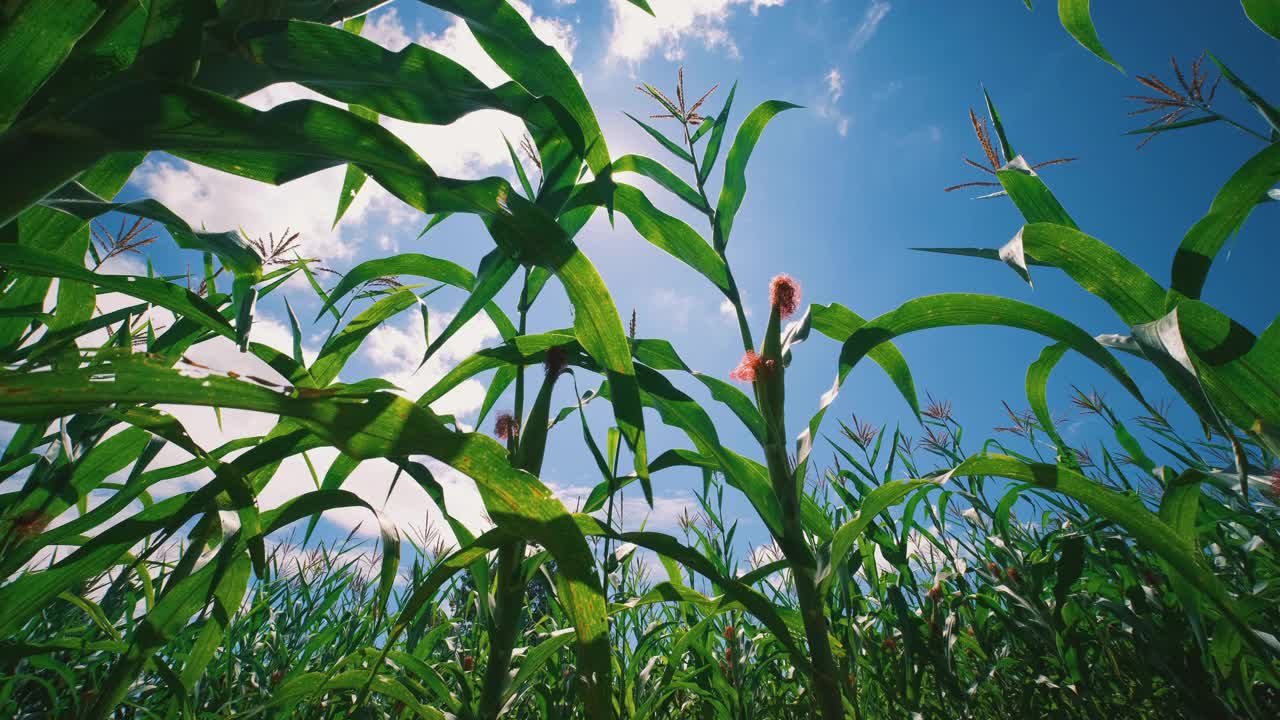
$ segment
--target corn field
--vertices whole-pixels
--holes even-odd
[[[463,22],[509,82],[490,87],[453,58],[414,43],[393,53],[360,34],[379,0],[14,0],[0,4],[0,638],[0,716],[19,718],[690,718],[1280,718],[1280,323],[1248,329],[1201,297],[1214,262],[1245,222],[1273,228],[1280,188],[1280,111],[1249,84],[1276,67],[1229,67],[1212,52],[1136,78],[1136,143],[1212,142],[1206,124],[1256,144],[1183,238],[1158,241],[1169,263],[1153,276],[1106,242],[1107,227],[1081,228],[1047,183],[1072,157],[1032,164],[1015,150],[1019,121],[1000,116],[993,87],[965,124],[977,135],[972,180],[952,187],[1016,206],[1022,220],[1002,247],[956,247],[948,237],[916,243],[956,264],[999,261],[1018,283],[1061,273],[1115,314],[1106,335],[1031,303],[984,291],[923,294],[873,318],[841,303],[841,294],[780,272],[768,287],[739,287],[732,257],[752,251],[734,237],[755,148],[786,129],[789,100],[735,107],[736,84],[641,83],[626,111],[652,142],[652,155],[613,155],[578,76],[508,0],[422,0]],[[208,230],[153,199],[113,200],[151,152],[276,186],[334,167],[345,169],[334,225],[371,181],[420,215],[427,239],[446,218],[478,218],[492,243],[477,268],[416,251],[380,255],[339,274],[306,255],[306,236]],[[576,237],[593,217],[611,224],[618,243],[646,241],[718,291],[742,345],[725,349],[724,367],[697,370],[616,301]],[[1025,372],[1025,412],[1010,406],[1007,428],[965,427],[965,409],[920,392],[896,339],[920,330],[999,325],[1039,338],[1045,348]],[[420,311],[422,365],[474,318],[486,317],[501,334],[414,399],[383,378],[354,375],[348,361],[380,326]],[[516,117],[527,135],[506,145],[516,176],[463,180],[437,173],[386,121],[445,127],[481,110]],[[431,498],[420,532],[405,532],[345,483],[363,462],[378,460]],[[1069,353],[1096,366],[1110,385],[1074,391],[1072,410],[1107,428],[1100,443],[1073,441],[1046,399],[1055,368]],[[694,505],[669,534],[623,522],[626,495],[651,505],[665,470],[701,476]],[[272,416],[269,432],[203,448],[172,410],[185,406]],[[567,437],[596,484],[577,506],[559,499],[542,476],[551,433]],[[1142,29],[1093,26],[1087,0],[1059,0],[1061,29],[1080,43],[1071,63],[1115,62],[1100,39]],[[318,317],[289,316],[292,341],[277,348],[250,337],[259,302],[311,293]],[[901,407],[827,413],[861,363],[900,394]],[[185,275],[105,273],[112,258],[141,257],[171,240],[192,263]],[[479,532],[452,514],[436,467],[474,482],[489,523]],[[314,488],[268,510],[259,499],[287,459],[305,459]],[[1219,3],[1240,31],[1280,36],[1280,3]],[[789,375],[831,377],[836,380],[802,418],[785,412]],[[451,390],[480,379],[485,399],[474,425],[432,408]],[[322,514],[364,512],[377,541],[318,533]],[[320,96],[258,110],[240,99],[286,81]],[[548,288],[562,289],[573,311],[556,325],[535,328],[530,313]],[[221,342],[265,369],[261,376],[222,369],[198,352]],[[729,499],[744,497],[768,538],[747,541]],[[440,328],[428,323],[427,297],[454,294],[461,306]],[[835,369],[806,358],[806,341],[840,348]],[[768,316],[750,315],[743,297],[768,295]],[[321,328],[319,353],[303,353],[304,336]],[[728,423],[753,442],[727,447]],[[310,459],[326,449],[337,456],[326,469]],[[695,223],[661,210],[678,202]],[[1008,0],[983,12],[1026,11]],[[910,424],[883,421],[906,407]]]

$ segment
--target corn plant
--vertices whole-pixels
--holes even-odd
[[[991,175],[1028,222],[1003,249],[934,249],[1007,262],[1029,283],[1031,267],[1057,267],[1112,306],[1128,333],[1099,335],[1034,305],[992,295],[956,293],[919,297],[871,320],[838,303],[802,305],[799,281],[779,272],[762,328],[751,325],[730,260],[735,219],[746,198],[748,163],[768,124],[795,105],[765,101],[730,132],[736,87],[686,94],[682,69],[672,94],[641,84],[654,123],[632,118],[673,160],[671,167],[643,154],[612,158],[591,105],[569,67],[504,0],[429,0],[462,20],[511,82],[490,88],[450,58],[414,44],[393,54],[359,36],[372,0],[295,3],[73,0],[14,4],[0,33],[0,161],[29,171],[0,180],[0,419],[16,424],[0,462],[0,541],[0,708],[20,717],[810,718],[1096,716],[1269,717],[1280,711],[1276,601],[1280,330],[1254,335],[1198,299],[1212,259],[1279,180],[1276,111],[1227,67],[1209,57],[1272,128],[1255,134],[1267,146],[1235,174],[1178,248],[1168,290],[1111,248],[1080,231],[1034,169],[1014,151],[995,103],[985,98],[992,130],[970,112]],[[263,182],[284,183],[328,167],[346,166],[335,223],[369,179],[437,223],[451,215],[476,215],[495,244],[475,270],[417,252],[374,258],[338,274],[303,255],[306,238],[199,230],[155,200],[110,201],[152,150]],[[733,309],[743,356],[735,369],[696,372],[666,339],[638,337],[574,238],[600,207],[713,285]],[[1010,424],[975,442],[948,402],[921,398],[896,337],[920,330],[969,324],[1016,327],[1052,341],[1026,373],[1026,411],[1009,406]],[[424,364],[471,319],[484,312],[503,340],[459,362],[414,402],[393,393],[385,380],[338,377],[372,330],[440,293],[459,290],[463,306],[424,348]],[[443,178],[377,119],[442,125],[487,108],[519,117],[528,135],[509,151],[517,180]],[[446,546],[430,528],[407,539],[343,483],[374,457],[394,463],[397,480],[421,485],[456,541]],[[250,340],[256,304],[297,276],[312,288],[332,332],[309,363],[291,306],[292,353]],[[902,394],[915,426],[885,428],[854,417],[826,436],[822,425],[852,368],[869,356]],[[1115,388],[1077,392],[1073,403],[1108,439],[1090,446],[1068,444],[1047,404],[1047,380],[1071,350],[1105,370]],[[622,516],[628,490],[653,503],[651,473],[697,467],[704,480],[678,535],[630,528]],[[280,418],[268,434],[201,448],[163,404],[260,411]],[[799,426],[784,413],[788,374],[802,371],[804,343],[815,330],[841,345],[834,383]],[[600,480],[573,513],[539,480],[551,431],[580,433],[582,456]],[[1146,135],[1222,120],[1200,61],[1178,87],[1144,77],[1164,114]],[[199,277],[95,273],[109,259],[153,247],[157,228],[204,259]],[[286,459],[324,448],[339,452],[314,489],[266,511],[258,499]],[[1151,361],[1209,432],[1193,441],[1127,372],[1116,350]],[[477,536],[451,513],[425,455],[474,480],[492,526]],[[379,520],[379,548],[311,542],[320,514],[334,508],[364,508]],[[477,424],[493,415],[492,433],[471,430],[430,407],[461,382],[492,373]],[[193,347],[227,341],[271,367],[279,380],[224,372],[191,358]],[[345,107],[303,100],[258,112],[238,100],[274,82],[297,82]],[[562,284],[574,312],[567,328],[531,329],[531,310],[552,278]],[[727,493],[745,496],[768,536],[748,551],[724,506]],[[622,179],[642,175],[706,221],[705,236]],[[1104,58],[1084,1],[1059,3],[1066,29]],[[692,445],[649,452],[645,407]],[[712,413],[740,421],[753,447],[737,452],[722,440]],[[1275,17],[1262,2],[1243,3],[1251,20],[1275,35]],[[1147,415],[1124,419],[1104,393],[1129,395]],[[609,404],[609,427],[593,427],[587,404]],[[190,488],[160,499],[158,483],[178,478]],[[280,542],[280,533],[306,519],[300,543]],[[675,386],[673,377],[700,384],[701,401]],[[109,292],[133,303],[103,313]],[[131,216],[113,232],[102,215]],[[188,459],[164,465],[168,445]],[[497,299],[514,282],[514,308]]]

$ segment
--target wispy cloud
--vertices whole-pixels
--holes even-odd
[[[839,101],[843,94],[844,90],[844,82],[843,77],[838,68],[831,68],[825,77],[828,89],[829,98],[833,103]]]
[[[880,25],[891,10],[891,4],[883,0],[872,0],[864,14],[863,19],[850,39],[850,48],[856,52],[866,45],[875,35]]]
[[[847,136],[852,119],[840,109],[838,104],[844,93],[844,76],[838,68],[832,67],[824,77],[826,88],[825,96],[815,104],[815,110],[820,117],[832,120],[835,124],[838,134],[843,137]]]
[[[846,75],[839,67],[831,67],[823,77],[825,87],[824,92],[814,103],[814,109],[818,116],[831,121],[841,138],[848,135],[853,118],[841,109],[839,104],[845,93],[846,87]],[[860,21],[850,37],[847,47],[839,54],[844,57],[846,65],[852,64],[853,57],[857,54],[870,42],[893,7],[887,0],[872,0],[866,8]]]

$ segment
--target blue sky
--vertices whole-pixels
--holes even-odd
[[[1129,76],[1090,56],[1061,29],[1050,2],[1030,13],[1018,0],[959,3],[864,0],[652,0],[658,21],[616,1],[534,0],[528,8],[535,30],[570,57],[604,128],[612,156],[633,152],[669,159],[621,114],[652,110],[633,85],[644,80],[669,90],[682,64],[691,95],[720,82],[707,107],[718,110],[731,83],[738,81],[733,128],[760,101],[777,98],[805,105],[776,117],[752,158],[746,203],[738,215],[728,254],[760,335],[765,318],[768,280],[783,271],[800,280],[806,302],[841,303],[870,318],[916,296],[954,291],[993,293],[1028,301],[1060,313],[1093,333],[1125,331],[1107,308],[1054,270],[1034,272],[1034,292],[1001,264],[910,252],[912,246],[1000,246],[1016,233],[1021,218],[1006,199],[975,201],[965,191],[943,194],[944,186],[982,178],[961,159],[981,157],[966,112],[981,107],[983,82],[1001,109],[1013,144],[1032,162],[1073,155],[1077,163],[1045,169],[1044,178],[1085,231],[1108,242],[1166,284],[1174,248],[1231,173],[1262,147],[1259,141],[1217,124],[1159,138],[1139,152],[1125,132],[1152,117],[1129,118],[1127,95],[1143,92],[1131,74],[1155,72],[1170,81],[1169,55],[1188,63],[1204,49],[1212,50],[1265,96],[1280,97],[1276,42],[1252,26],[1234,2],[1100,3],[1094,12],[1100,35]],[[123,195],[157,197],[188,220],[216,230],[239,226],[255,238],[290,227],[301,230],[304,248],[338,270],[395,251],[439,255],[473,268],[493,244],[475,218],[452,218],[416,241],[423,219],[370,185],[337,230],[328,230],[343,171],[330,170],[277,190],[156,156],[140,171]],[[625,314],[637,309],[640,336],[669,338],[692,368],[726,377],[741,353],[735,325],[719,310],[719,296],[702,278],[648,244],[621,217],[613,230],[598,216],[578,238]],[[900,340],[920,390],[952,403],[972,448],[1005,420],[1001,400],[1024,408],[1024,371],[1048,341],[1010,330],[967,328],[926,332]],[[1273,207],[1261,207],[1214,267],[1204,297],[1257,333],[1273,320],[1276,270],[1280,267]],[[455,361],[498,338],[480,322],[470,327],[420,374],[410,375],[422,351],[420,326],[408,314],[375,335],[342,375],[344,380],[386,376],[417,395]],[[513,175],[499,132],[519,133],[512,121],[485,113],[443,130],[388,123],[444,175]],[[447,52],[493,85],[504,78],[483,59],[463,26],[414,2],[399,0],[373,13],[365,34],[395,50],[411,40]],[[799,349],[788,376],[789,418],[797,431],[835,374],[838,345],[817,337]],[[880,371],[869,365],[853,372],[831,415],[910,425],[905,405]],[[574,422],[553,435],[543,478],[569,501],[599,480]],[[1050,386],[1050,406],[1067,412],[1070,384],[1095,385],[1129,412],[1120,390],[1082,360],[1068,356]],[[669,470],[654,478],[660,501],[650,527],[670,531],[697,478]],[[230,433],[264,432],[271,419],[245,416],[218,429],[207,411],[182,413],[198,438],[212,445]],[[381,505],[392,475],[389,464],[366,463],[347,486]],[[257,338],[287,351],[286,315],[279,299],[262,303]],[[570,324],[564,293],[553,286],[531,317],[534,332]],[[419,524],[428,502],[421,492],[401,484],[387,509],[401,525]],[[481,514],[464,478],[441,471],[455,509],[466,521],[480,523]],[[311,486],[302,463],[293,463],[269,487],[267,505]],[[483,390],[475,384],[450,397],[443,408],[471,421]],[[651,454],[690,443],[649,414]],[[1224,84],[1217,103],[1227,114],[1262,128],[1261,119]],[[159,244],[153,256],[161,272],[180,272],[200,259]],[[250,361],[225,347],[212,347],[201,360],[219,369],[238,369]],[[717,411],[723,441],[756,456],[735,419]],[[309,94],[297,88],[274,87],[247,100],[261,108]],[[751,543],[766,539],[744,499],[729,495]],[[302,285],[289,285],[285,293],[304,321],[319,307]],[[431,298],[435,330],[463,300],[444,290]],[[705,223],[639,181],[659,205],[706,233]],[[1129,365],[1155,398],[1174,396],[1142,365]],[[1074,415],[1067,430],[1079,439],[1096,437],[1099,423]],[[362,519],[356,512],[330,517],[327,528],[338,533]],[[587,413],[599,439],[611,420],[607,407]],[[327,325],[308,328],[307,347],[317,350]],[[570,383],[557,388],[558,407],[573,402]],[[501,301],[513,315],[517,289],[514,282]],[[699,386],[677,380],[695,398],[706,398]],[[814,459],[828,460],[831,450],[819,443]],[[638,523],[644,510],[629,504],[629,518]],[[315,458],[322,472],[331,455]]]

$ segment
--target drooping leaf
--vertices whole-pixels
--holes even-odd
[[[518,11],[510,5],[489,0],[422,0],[426,3],[463,18],[485,52],[514,81],[534,95],[554,98],[573,118],[581,130],[588,164],[593,173],[601,174],[611,161],[603,133],[587,98],[573,71],[558,51],[538,38]]]
[[[1249,19],[1262,30],[1280,41],[1280,7],[1268,0],[1242,0],[1242,4]]]
[[[1087,332],[1058,316],[1031,305],[993,296],[957,293],[928,296],[914,299],[856,329],[843,343],[837,376],[832,387],[820,400],[819,408],[797,440],[797,464],[802,463],[812,449],[813,439],[827,409],[854,365],[877,346],[906,333],[931,328],[972,325],[997,325],[1027,330],[1067,344],[1103,368],[1140,401],[1146,403],[1137,386],[1117,360]]]
[[[1257,154],[1238,169],[1216,195],[1207,214],[1190,229],[1178,248],[1174,258],[1168,310],[1177,302],[1179,295],[1195,299],[1200,297],[1211,263],[1231,236],[1242,226],[1257,204],[1257,199],[1280,181],[1280,144],[1272,144]]]
[[[1090,10],[1090,0],[1059,0],[1058,7],[1060,20],[1064,28],[1084,47],[1101,59],[1123,72],[1124,70],[1111,56],[1102,45],[1092,20]]]

